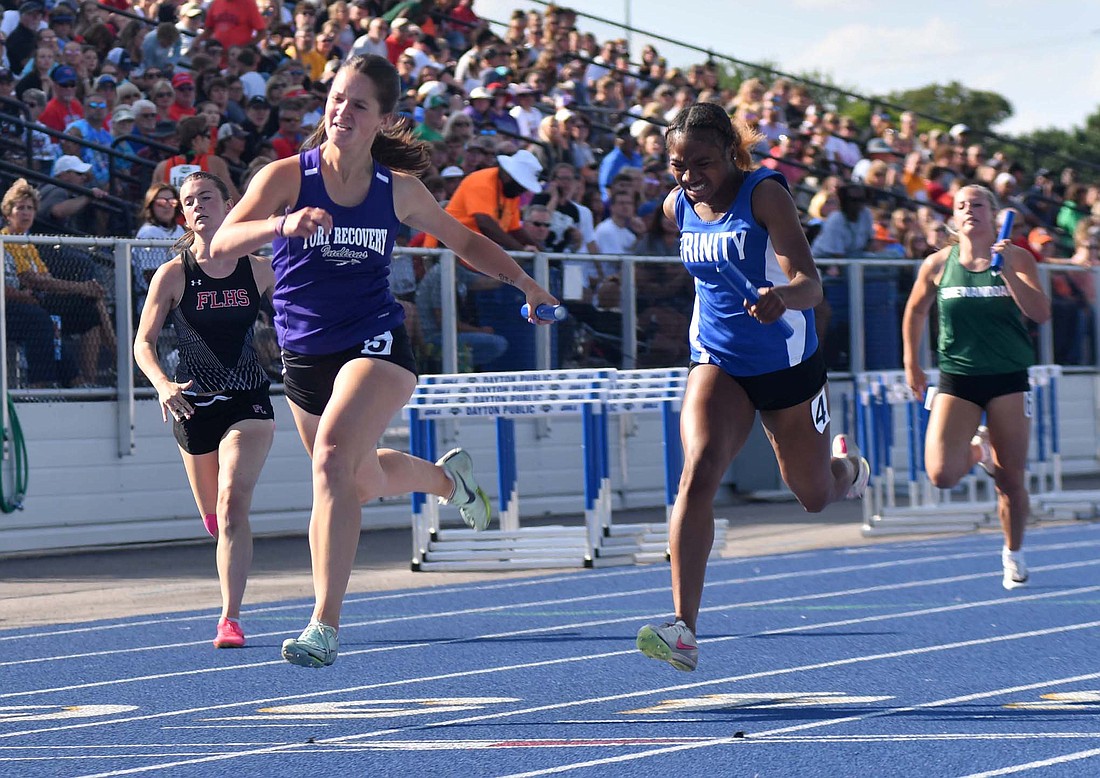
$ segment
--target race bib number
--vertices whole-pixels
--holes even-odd
[[[819,434],[824,433],[830,421],[830,416],[827,392],[827,386],[823,386],[817,395],[812,400],[810,406],[814,425]]]
[[[171,167],[169,171],[169,183],[178,191],[186,177],[193,173],[201,171],[201,166],[192,164],[182,164]]]
[[[394,338],[392,332],[387,331],[364,342],[361,354],[369,356],[386,356],[390,355],[392,351]]]

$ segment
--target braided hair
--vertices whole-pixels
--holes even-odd
[[[730,153],[736,167],[743,171],[751,171],[755,166],[752,160],[751,151],[763,138],[761,134],[749,128],[738,119],[730,117],[722,107],[713,103],[702,102],[694,104],[679,112],[669,124],[666,137],[676,133],[689,134],[712,133],[716,144],[726,153]]]

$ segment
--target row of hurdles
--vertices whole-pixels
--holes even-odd
[[[667,558],[667,519],[676,493],[683,459],[679,436],[679,414],[687,373],[686,368],[625,370],[587,369],[424,375],[405,409],[409,424],[410,453],[434,461],[437,457],[437,424],[490,419],[495,426],[498,481],[499,527],[479,532],[441,527],[437,501],[419,493],[412,495],[413,571],[525,569],[610,566],[663,560]],[[560,416],[580,423],[583,484],[583,525],[521,526],[516,420]],[[660,418],[666,520],[639,524],[613,523],[609,418],[629,414],[656,414]],[[723,538],[729,522],[717,519],[716,538]]]
[[[596,567],[667,560],[668,518],[676,495],[683,459],[679,435],[679,415],[687,374],[686,367],[631,370],[599,369],[424,375],[405,409],[409,424],[410,453],[433,461],[439,457],[437,424],[493,423],[498,477],[499,526],[486,531],[441,526],[438,502],[419,493],[412,495],[412,569],[421,571],[530,569]],[[997,522],[993,480],[977,467],[953,490],[936,489],[924,473],[923,457],[928,411],[908,388],[903,370],[861,372],[852,378],[853,396],[842,396],[842,429],[852,430],[871,467],[871,478],[863,504],[864,535],[971,531]],[[583,482],[583,524],[521,526],[516,420],[553,418],[580,423]],[[1040,365],[1030,368],[1032,437],[1029,455],[1029,488],[1035,517],[1063,519],[1100,517],[1100,491],[1064,490],[1058,427],[1058,387],[1063,371],[1058,365]],[[610,419],[632,414],[647,414],[659,417],[665,512],[664,520],[647,523],[614,523],[612,501]],[[716,554],[728,528],[728,521],[716,518]],[[931,385],[939,378],[935,370],[928,372]]]
[[[864,521],[862,529],[864,535],[970,531],[998,522],[993,479],[977,466],[954,490],[937,489],[924,474],[924,448],[929,412],[921,398],[914,397],[901,370],[864,372],[857,375],[854,382],[854,426],[856,438],[871,466],[871,479],[863,504]],[[1034,518],[1053,520],[1100,518],[1100,491],[1064,488],[1059,429],[1059,384],[1063,376],[1061,365],[1036,365],[1029,369],[1031,438],[1028,456],[1028,486],[1031,497],[1031,511]],[[928,371],[930,386],[938,381],[938,371]]]

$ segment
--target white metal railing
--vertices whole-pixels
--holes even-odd
[[[132,294],[132,261],[134,248],[170,248],[174,242],[101,237],[0,235],[0,257],[9,243],[108,249],[113,257],[115,332],[118,344],[116,365],[117,375],[115,386],[72,389],[12,389],[15,399],[113,399],[118,401],[118,455],[130,455],[133,444],[133,411],[135,398],[153,396],[152,389],[134,386]],[[637,308],[635,270],[639,264],[679,264],[678,257],[666,257],[513,252],[515,259],[530,264],[532,275],[544,288],[550,284],[552,263],[582,260],[600,262],[618,267],[621,283],[622,363],[613,367],[632,369],[638,367]],[[848,339],[849,368],[831,371],[834,377],[847,377],[865,371],[867,342],[864,317],[868,271],[908,269],[915,274],[919,260],[862,258],[817,260],[824,277],[835,267],[846,279],[849,328]],[[394,256],[435,257],[441,264],[443,288],[453,292],[441,296],[442,373],[458,373],[459,355],[457,332],[458,311],[455,296],[456,274],[455,253],[446,249],[396,248]],[[535,369],[554,369],[550,327],[535,328]],[[1052,272],[1091,273],[1094,287],[1100,291],[1100,268],[1039,265],[1042,286],[1050,293]],[[0,389],[6,392],[11,384],[8,374],[6,313],[0,296]],[[1047,364],[1054,363],[1052,324],[1040,325],[1038,362]],[[1092,371],[1100,362],[1100,298],[1093,303]],[[900,318],[904,300],[899,292],[892,322],[871,322],[875,326],[898,328],[900,344]],[[4,426],[8,426],[6,403],[0,403]],[[930,356],[930,345],[925,337],[924,353]],[[0,275],[7,271],[0,263]]]

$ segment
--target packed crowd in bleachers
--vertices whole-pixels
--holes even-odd
[[[633,62],[625,40],[598,40],[571,9],[515,10],[505,28],[479,19],[473,0],[297,0],[212,0],[208,3],[141,0],[7,0],[0,30],[0,173],[5,233],[61,233],[169,238],[180,235],[179,181],[198,168],[221,175],[236,197],[266,163],[293,155],[322,117],[327,88],[340,61],[356,54],[388,57],[401,77],[400,116],[432,150],[424,184],[455,217],[512,251],[678,256],[677,226],[664,217],[659,203],[674,184],[665,155],[663,128],[685,105],[713,101],[760,137],[756,156],[786,176],[816,257],[921,257],[945,243],[952,194],[967,182],[983,183],[1020,214],[1014,239],[1041,259],[1091,265],[1100,262],[1100,185],[1079,179],[1074,168],[1029,170],[962,124],[946,127],[876,108],[867,127],[832,109],[827,98],[792,80],[748,78],[728,89],[715,62],[672,68],[652,44]],[[106,284],[93,251],[9,255],[8,278],[30,310],[9,332],[46,332],[51,314],[62,314],[64,336],[81,338],[80,357],[58,375],[30,369],[30,383],[97,383],[95,350],[112,345],[103,313]],[[557,338],[561,365],[616,363],[621,345],[613,334],[620,287],[614,263],[579,259],[563,263],[554,283],[577,317]],[[687,275],[658,264],[638,268],[638,307],[645,365],[682,364],[692,288]],[[459,275],[465,368],[518,367],[508,341],[483,319],[495,300],[491,281]],[[1056,359],[1069,364],[1088,361],[1093,290],[1084,274],[1061,274],[1055,284]],[[394,268],[394,288],[419,323],[418,350],[428,369],[438,366],[438,280],[430,261],[402,259]],[[135,253],[135,308],[165,249]],[[495,188],[502,178],[519,184],[516,196],[502,197]],[[398,245],[432,246],[425,236],[405,233]]]

